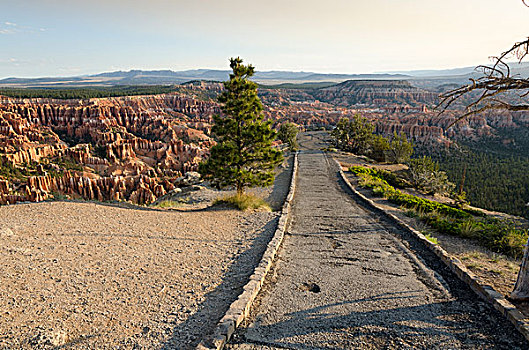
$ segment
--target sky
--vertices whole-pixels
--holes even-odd
[[[489,57],[500,53],[529,36],[529,9],[519,0],[270,0],[263,1],[241,0],[0,0],[0,78],[15,77],[71,76],[130,69],[166,69],[179,70],[203,68],[228,69],[228,58],[238,56],[261,71],[280,70],[332,73],[365,73],[427,69],[442,69],[477,65],[489,62]]]

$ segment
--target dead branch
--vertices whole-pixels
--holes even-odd
[[[503,99],[497,98],[502,94],[510,92],[518,92],[520,99],[529,96],[529,77],[512,76],[510,67],[504,60],[510,57],[515,57],[521,62],[529,53],[529,38],[523,41],[515,43],[510,49],[504,52],[499,56],[493,58],[495,62],[492,66],[479,66],[475,69],[483,71],[483,76],[477,79],[470,78],[471,83],[467,85],[448,91],[440,95],[440,101],[436,108],[440,110],[439,115],[443,114],[453,103],[462,97],[472,92],[481,92],[479,96],[466,106],[465,113],[448,126],[450,127],[461,120],[471,115],[491,109],[501,109],[513,111],[522,111],[529,110],[529,104],[512,104],[507,102]]]

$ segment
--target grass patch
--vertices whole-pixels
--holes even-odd
[[[434,244],[438,245],[439,243],[437,238],[432,236],[428,233],[425,233],[424,235],[427,240]]]
[[[170,200],[163,200],[156,204],[152,205],[153,207],[162,208],[172,208],[179,207],[183,204],[181,202]]]
[[[393,173],[389,171],[381,169],[363,167],[361,166],[353,166],[348,169],[357,176],[362,174],[377,178],[383,180],[390,185],[395,187],[402,188],[406,186],[406,183],[399,177]]]
[[[263,209],[267,211],[271,211],[269,204],[263,199],[255,195],[251,194],[244,194],[240,195],[236,194],[237,195],[228,196],[216,199],[213,203],[213,205],[223,204],[236,209],[243,211],[250,209]]]

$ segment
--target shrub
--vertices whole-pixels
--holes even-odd
[[[462,210],[451,207],[445,204],[403,193],[399,191],[391,195],[388,200],[393,203],[399,205],[409,208],[413,208],[424,211],[426,213],[432,212],[436,211],[442,214],[450,217],[464,219],[472,216],[466,212]]]
[[[448,181],[447,173],[439,170],[439,164],[428,157],[425,156],[417,159],[411,159],[408,163],[409,168],[408,173],[409,179],[413,186],[426,192],[432,194],[444,194],[451,193],[456,185]]]
[[[413,143],[409,142],[404,134],[398,134],[395,132],[387,150],[385,152],[385,160],[390,163],[403,163],[408,161],[413,153]]]
[[[369,149],[375,126],[368,121],[367,118],[363,117],[356,113],[351,120],[347,118],[341,118],[331,133],[331,137],[334,143],[338,148],[358,154],[365,154]]]
[[[278,133],[276,137],[284,143],[289,145],[289,151],[297,151],[299,147],[296,138],[299,130],[297,125],[293,123],[289,122],[284,122],[280,127]]]
[[[460,223],[459,226],[460,235],[465,238],[476,238],[477,234],[479,233],[480,229],[479,225],[473,220],[471,218]]]
[[[380,178],[372,176],[368,174],[359,174],[359,182],[360,186],[364,188],[368,188],[372,189],[374,195],[382,197],[387,197],[394,193],[398,191],[393,187],[389,185],[386,181]]]
[[[418,218],[438,232],[454,236],[477,239],[482,245],[494,251],[517,258],[522,256],[528,237],[527,230],[517,229],[513,224],[488,217],[480,211],[469,209],[464,210],[452,207],[445,204],[403,193],[390,185],[383,177],[388,177],[383,170],[354,166],[349,170],[359,177],[359,186],[372,189],[374,195],[385,197],[391,202],[404,208],[408,208],[405,215]]]
[[[511,256],[515,258],[520,258],[523,256],[525,245],[528,239],[527,232],[522,232],[518,230],[512,228],[507,230],[507,231],[502,237],[497,240],[493,242],[496,247],[492,247],[495,248],[500,252]]]
[[[385,181],[389,184],[395,187],[402,188],[406,186],[403,180],[393,173],[382,169],[370,168],[359,166],[353,166],[348,169],[356,175],[364,174],[381,179]]]
[[[389,142],[387,138],[381,135],[373,135],[369,141],[370,150],[368,156],[376,161],[381,162],[386,161],[386,152],[389,150],[390,146]]]
[[[213,204],[216,205],[220,204],[224,204],[228,206],[239,210],[244,211],[248,209],[259,209],[261,208],[267,211],[271,211],[269,204],[264,200],[252,194],[236,194],[232,196],[223,197],[215,200]]]

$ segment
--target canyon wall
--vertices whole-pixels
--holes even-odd
[[[88,199],[107,200],[128,200],[141,204],[149,203],[174,188],[173,182],[189,171],[196,171],[199,163],[207,153],[212,142],[209,136],[212,115],[221,111],[215,102],[198,99],[178,93],[161,95],[81,100],[14,99],[0,96],[0,156],[5,174],[0,174],[0,204],[22,201],[38,201],[46,198],[57,192]]]

